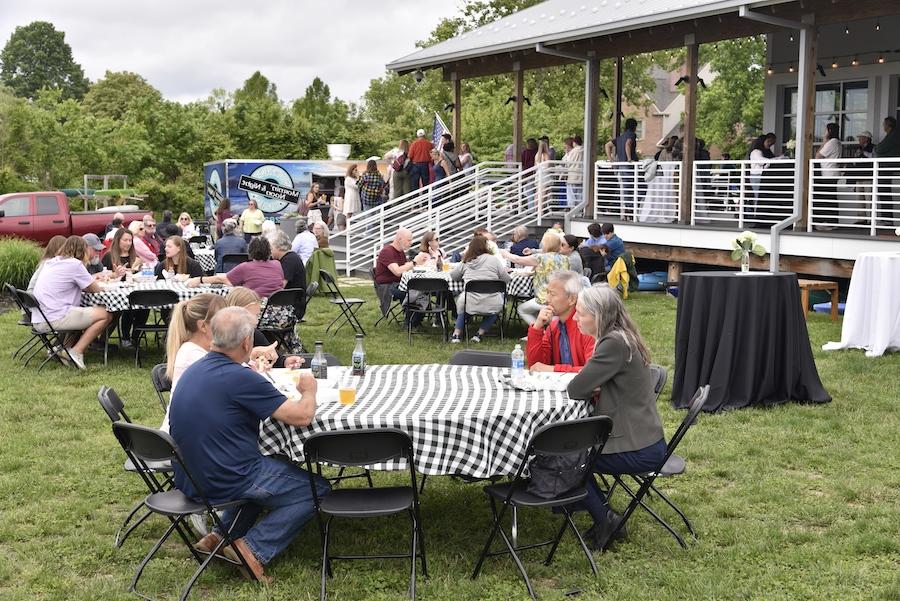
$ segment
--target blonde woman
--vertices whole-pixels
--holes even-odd
[[[251,364],[264,371],[267,367],[284,367],[294,369],[299,368],[304,362],[304,358],[293,355],[285,355],[279,356],[276,350],[278,342],[270,343],[258,328],[254,332],[254,348],[251,354]],[[258,319],[261,311],[261,297],[251,289],[240,286],[231,289],[225,298],[225,305],[245,308],[250,314]]]
[[[533,253],[527,256],[518,256],[505,250],[501,251],[503,257],[512,263],[519,265],[534,267],[534,277],[533,286],[535,297],[519,305],[517,314],[529,325],[533,324],[546,304],[546,290],[550,275],[556,271],[570,269],[569,259],[561,253],[561,237],[555,233],[548,231],[544,235],[541,241],[539,253]]]
[[[189,213],[184,212],[179,215],[178,225],[181,229],[182,233],[181,235],[186,239],[190,239],[192,237],[200,234],[199,230],[193,222]]]
[[[605,283],[584,289],[579,295],[575,315],[576,323],[583,334],[594,337],[596,341],[592,357],[568,385],[569,398],[589,400],[598,398],[593,409],[594,415],[606,415],[613,419],[613,429],[609,440],[595,460],[594,471],[605,474],[634,474],[650,472],[659,468],[667,449],[662,424],[657,409],[650,364],[650,353],[617,292]],[[588,533],[594,549],[602,549],[623,518],[610,510],[594,478],[589,478],[588,495],[584,503],[595,522]],[[616,538],[624,538],[626,532],[622,527]],[[599,397],[594,395],[599,388]]]
[[[262,226],[265,219],[264,213],[258,208],[257,203],[254,199],[249,199],[247,208],[242,213],[239,219],[244,235],[245,240],[248,244],[255,237],[259,236],[262,231]]]
[[[343,212],[348,219],[354,214],[358,213],[361,209],[359,188],[357,182],[359,176],[357,164],[352,164],[347,169],[344,181],[345,195]]]

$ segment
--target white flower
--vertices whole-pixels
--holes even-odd
[[[898,227],[895,231],[895,235],[900,236],[900,227]]]
[[[731,243],[732,250],[739,250],[741,247],[738,241],[736,240],[732,240]]]
[[[796,140],[792,139],[785,143],[785,148],[792,151],[795,150],[796,146]]]

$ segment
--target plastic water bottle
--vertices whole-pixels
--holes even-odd
[[[523,381],[525,372],[525,359],[523,351],[520,344],[516,344],[514,349],[511,354],[511,379],[513,384],[519,384]]]
[[[310,365],[311,369],[311,373],[315,379],[327,379],[327,361],[324,356],[323,347],[323,341],[315,341],[315,350]]]
[[[141,274],[143,278],[152,279],[154,274],[153,269],[148,263],[142,263]]]
[[[352,365],[352,376],[364,376],[366,368],[365,352],[363,346],[363,334],[356,334],[356,345],[353,352],[351,361]]]

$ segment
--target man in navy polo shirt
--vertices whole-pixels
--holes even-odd
[[[271,581],[262,568],[286,547],[315,512],[309,481],[314,480],[320,497],[331,490],[325,480],[287,462],[262,455],[257,448],[260,421],[269,417],[297,427],[310,425],[316,410],[316,381],[310,376],[301,377],[297,385],[300,401],[290,401],[261,375],[242,365],[249,360],[256,321],[243,307],[229,307],[218,312],[211,321],[212,341],[210,353],[186,369],[171,400],[170,431],[202,492],[214,503],[242,499],[248,501],[232,531],[237,547],[259,581]],[[182,471],[175,467],[176,486],[190,497],[197,498],[201,491],[195,490]],[[222,538],[222,532],[213,531],[194,545],[201,551],[210,552]],[[220,519],[226,529],[235,521],[237,510],[227,510]],[[264,509],[269,513],[257,522]]]

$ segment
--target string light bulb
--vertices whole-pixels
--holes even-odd
[[[774,69],[770,65],[767,69],[767,75],[771,75],[774,73]]]
[[[877,60],[878,63],[880,64],[884,64],[885,60],[884,56],[879,56]]]
[[[878,31],[880,31],[880,20],[876,20],[875,30]]]
[[[858,66],[859,64],[858,58],[854,57],[851,62],[851,65],[854,66]]]
[[[792,32],[789,37],[789,40],[792,44],[794,41],[794,36]]]
[[[845,35],[849,35],[850,31],[849,29],[849,25],[845,25],[845,29],[844,31]]]
[[[794,67],[792,63],[789,67],[788,71],[791,73],[795,72],[794,71]]]
[[[839,67],[838,63],[836,59],[834,59],[831,65],[832,69],[836,69]]]

